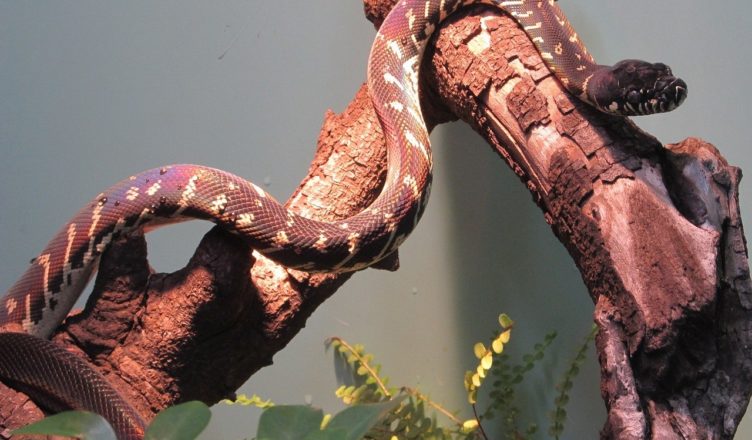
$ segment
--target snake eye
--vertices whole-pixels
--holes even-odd
[[[661,76],[673,76],[671,68],[667,65],[663,63],[655,63],[654,65],[657,70],[661,73]]]
[[[637,104],[642,101],[641,100],[641,95],[639,91],[635,90],[630,90],[632,91],[629,91],[626,97],[628,102],[632,104]]]

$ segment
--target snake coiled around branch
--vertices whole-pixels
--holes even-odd
[[[419,103],[419,73],[423,52],[433,32],[445,18],[466,4],[487,4],[497,6],[514,18],[530,37],[548,66],[569,92],[599,110],[618,115],[638,115],[673,110],[685,99],[688,87],[663,64],[628,59],[612,66],[597,65],[554,1],[432,0],[400,0],[380,27],[372,47],[368,67],[368,88],[387,143],[387,175],[383,189],[371,206],[350,218],[330,223],[312,220],[286,210],[264,190],[240,177],[216,169],[195,165],[172,165],[141,172],[105,190],[73,217],[54,237],[0,302],[0,326],[16,325],[35,338],[48,338],[69,312],[96,267],[97,259],[113,239],[143,229],[193,218],[210,220],[237,234],[260,253],[288,267],[308,271],[343,272],[366,268],[393,253],[415,227],[425,208],[430,191],[432,158],[428,134]],[[48,363],[47,357],[29,358],[27,375],[19,378],[14,364],[36,350],[47,351],[62,362],[73,355],[54,349],[50,342],[30,342],[29,337],[0,336],[0,377],[25,388],[45,388],[40,376],[52,374],[42,366],[34,373],[34,365]],[[137,438],[130,415],[112,421],[121,438]],[[110,392],[96,379],[96,385],[82,392]],[[29,374],[34,375],[34,386],[27,384]],[[89,410],[107,413],[111,408]]]

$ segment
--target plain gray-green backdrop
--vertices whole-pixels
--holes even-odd
[[[5,290],[26,267],[29,260],[82,204],[115,181],[144,169],[175,162],[191,162],[222,168],[264,185],[280,200],[286,199],[307,171],[325,109],[342,110],[364,79],[367,54],[375,31],[363,17],[360,0],[276,1],[0,1],[0,291]],[[449,408],[469,417],[462,382],[464,371],[473,365],[472,343],[490,338],[499,312],[508,312],[517,322],[509,352],[519,356],[552,329],[560,333],[555,345],[522,387],[519,403],[524,421],[538,423],[545,433],[558,378],[591,325],[592,304],[575,267],[542,218],[523,185],[473,132],[460,123],[437,128],[432,136],[436,157],[434,192],[428,210],[417,230],[401,249],[402,268],[397,273],[369,270],[358,274],[318,310],[293,342],[240,390],[285,403],[313,402],[331,413],[341,408],[333,394],[336,387],[331,353],[324,353],[324,339],[335,334],[365,345],[377,358],[394,384],[416,386]],[[667,62],[689,85],[689,99],[672,114],[637,119],[639,124],[666,143],[697,135],[715,144],[730,162],[746,170],[752,168],[748,145],[752,27],[749,1],[653,0],[564,0],[560,3],[598,61],[606,64],[630,57]],[[596,438],[605,415],[598,388],[598,369],[593,350],[575,385],[564,439]],[[149,236],[151,261],[158,271],[168,271],[183,266],[209,223],[194,223],[165,229]],[[217,405],[206,438],[244,438],[252,435],[260,410]],[[750,217],[749,181],[741,181],[742,217]]]

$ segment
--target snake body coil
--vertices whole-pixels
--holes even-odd
[[[309,271],[347,272],[367,267],[392,253],[415,227],[427,203],[431,177],[431,153],[427,129],[420,108],[418,82],[422,54],[431,35],[442,20],[465,4],[494,4],[516,19],[534,42],[545,62],[570,92],[602,111],[626,116],[672,110],[686,98],[686,83],[673,77],[667,66],[628,59],[612,67],[596,65],[554,1],[401,0],[383,23],[373,43],[368,66],[368,87],[387,142],[388,172],[382,192],[369,208],[345,220],[330,223],[311,220],[286,210],[264,190],[242,178],[219,170],[195,165],[173,165],[142,172],[104,191],[62,228],[0,302],[0,324],[19,323],[27,333],[46,339],[63,320],[92,274],[100,254],[114,238],[144,228],[194,218],[210,220],[236,233],[262,254],[289,267]],[[25,357],[26,351],[49,346],[29,343],[27,338],[0,337],[0,376],[18,385],[28,380],[16,377],[8,366]],[[127,417],[112,421],[122,438],[138,438]],[[42,358],[33,358],[27,368],[48,362]],[[55,357],[74,357],[59,349]],[[75,368],[58,373],[77,376]],[[41,368],[35,378],[48,373]]]

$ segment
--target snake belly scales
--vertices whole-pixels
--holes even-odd
[[[475,4],[495,5],[514,18],[531,38],[545,62],[570,93],[602,111],[619,115],[642,115],[672,110],[686,98],[687,86],[664,65],[629,59],[610,67],[596,64],[554,1],[405,0],[399,2],[380,27],[371,50],[367,72],[369,92],[386,138],[388,167],[384,188],[369,208],[349,218],[331,223],[312,220],[288,211],[261,188],[239,177],[217,169],[194,165],[172,165],[145,171],[111,186],[80,211],[55,236],[0,302],[0,326],[20,325],[26,333],[0,332],[0,378],[38,398],[50,407],[67,407],[97,412],[109,419],[120,438],[142,438],[145,426],[136,411],[115,392],[101,376],[76,357],[46,340],[68,313],[95,269],[99,256],[113,239],[150,226],[193,218],[210,220],[237,234],[264,255],[288,267],[307,271],[346,272],[368,267],[393,252],[414,228],[427,204],[431,178],[431,153],[428,134],[421,111],[418,86],[419,69],[426,44],[441,21],[464,5]]]

